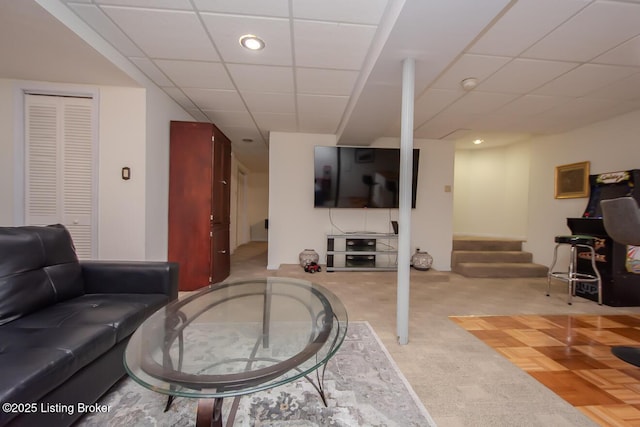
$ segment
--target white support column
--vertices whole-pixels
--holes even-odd
[[[399,344],[404,345],[408,344],[409,334],[410,271],[411,206],[412,190],[413,138],[414,93],[415,79],[415,60],[407,57],[403,62],[402,99],[401,124],[400,159],[399,219],[397,287],[397,332]]]

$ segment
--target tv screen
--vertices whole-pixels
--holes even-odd
[[[315,196],[314,206],[330,208],[399,208],[400,149],[391,148],[315,146],[314,158]],[[412,185],[412,207],[415,208],[419,158],[419,149],[413,149]]]

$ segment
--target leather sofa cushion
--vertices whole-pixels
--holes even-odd
[[[0,325],[8,323],[25,315],[62,301],[84,294],[84,287],[81,271],[70,234],[64,226],[59,225],[44,227],[27,226],[23,227],[0,227]]]
[[[78,325],[68,327],[18,328],[10,324],[0,328],[0,363],[3,373],[0,377],[0,402],[35,402],[69,378],[75,373],[108,351],[116,342],[116,333],[112,327],[101,325]]]
[[[68,328],[85,325],[101,325],[111,327],[115,332],[116,343],[132,334],[142,322],[148,316],[168,302],[168,296],[161,294],[87,294],[82,296],[50,306],[30,315],[12,322],[10,326],[22,328],[39,328],[44,325],[48,325],[53,328]]]

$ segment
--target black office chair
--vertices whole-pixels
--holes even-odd
[[[601,205],[602,210],[604,227],[610,237],[616,242],[626,245],[640,246],[640,209],[635,200],[631,197],[621,197],[616,199],[602,200]],[[620,346],[612,347],[612,353],[619,358],[632,365],[640,367],[640,348],[636,347]]]

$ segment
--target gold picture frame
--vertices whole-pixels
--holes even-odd
[[[576,163],[558,166],[555,169],[555,199],[580,198],[589,197],[589,183],[590,161]]]

